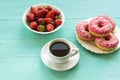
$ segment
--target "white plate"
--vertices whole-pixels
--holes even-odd
[[[49,4],[34,4],[36,5],[32,5],[26,9],[26,10],[23,15],[23,23],[25,26],[27,28],[31,31],[35,33],[42,34],[49,34],[55,32],[61,28],[64,23],[65,19],[64,13],[63,13],[61,9],[60,9],[56,6]],[[39,6],[45,7],[43,6],[48,6],[48,5],[55,9],[59,10],[61,14],[60,15],[62,20],[62,24],[60,26],[53,30],[49,32],[41,32],[34,30],[29,27],[28,22],[26,18],[26,14],[30,13],[30,10],[31,6],[36,8],[41,7]]]
[[[104,51],[100,49],[95,45],[94,41],[89,42],[81,40],[81,38],[80,40],[76,34],[76,38],[77,40],[85,49],[86,47],[86,49],[98,54],[108,54],[113,52],[120,48],[120,29],[116,26],[114,33],[119,40],[119,43],[116,49],[111,51]]]
[[[77,54],[72,57],[66,62],[61,64],[62,63],[58,64],[60,63],[55,63],[51,60],[50,59],[48,53],[48,51],[46,50],[48,47],[48,43],[46,43],[43,47],[41,51],[41,58],[43,62],[48,68],[59,71],[63,71],[73,68],[78,62],[80,57],[80,53],[78,51],[78,54]],[[73,47],[76,48],[77,48],[74,44],[70,42]]]

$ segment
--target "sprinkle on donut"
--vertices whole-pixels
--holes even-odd
[[[87,41],[94,41],[96,46],[100,49],[106,51],[108,51],[115,50],[119,43],[119,42],[118,38],[114,35],[113,30],[115,29],[116,25],[112,18],[108,17],[110,16],[104,15],[98,15],[97,17],[90,19],[80,22],[76,25],[76,33],[78,37],[82,40]]]
[[[87,41],[91,41],[95,39],[95,37],[94,36],[90,34],[88,27],[89,26],[87,21],[82,21],[84,22],[81,22],[76,25],[76,30],[78,37],[82,39],[83,40]]]
[[[98,47],[103,50],[114,50],[117,46],[119,42],[118,38],[113,34],[111,33],[109,33],[109,35],[105,37],[102,38],[98,37],[95,39],[95,43],[97,46]]]
[[[109,21],[112,26],[112,30],[114,30],[116,25],[112,18],[106,15],[102,14],[103,15],[98,15],[97,17],[105,19]]]
[[[95,36],[100,37],[104,37],[108,35],[113,29],[113,28],[109,21],[105,19],[98,17],[95,18],[90,21],[89,28],[90,33]]]

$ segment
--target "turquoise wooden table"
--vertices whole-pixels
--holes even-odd
[[[119,28],[120,22],[120,4],[119,6],[120,1],[118,0],[67,0],[63,1],[59,0],[1,0],[0,3],[0,80],[119,80],[120,78],[120,49],[115,52],[111,54],[105,55],[99,55],[89,51],[82,47],[77,41],[75,37],[75,27],[76,23],[85,19],[96,16],[100,14],[105,14],[111,16],[115,21]],[[65,18],[65,22],[62,28],[58,31],[52,34],[46,35],[42,35],[36,34],[30,31],[26,28],[25,27],[22,22],[22,16],[25,10],[30,6],[34,4],[38,4],[39,3],[45,3],[54,5],[60,8],[64,12]],[[67,39],[75,44],[80,50],[80,59],[77,65],[73,68],[69,70],[60,72],[52,70],[46,67],[41,60],[40,55],[41,50],[45,43],[56,38],[63,38]]]

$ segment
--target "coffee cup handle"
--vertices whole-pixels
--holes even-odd
[[[75,55],[79,52],[79,49],[77,48],[73,48],[72,51],[71,57]]]

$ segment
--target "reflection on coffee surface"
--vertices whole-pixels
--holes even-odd
[[[52,54],[58,57],[62,57],[67,55],[69,53],[70,49],[68,45],[66,43],[62,42],[56,42],[54,43],[50,46],[50,50]]]

